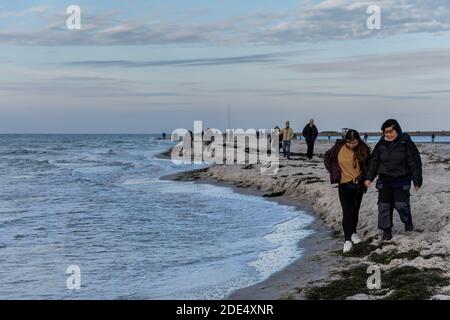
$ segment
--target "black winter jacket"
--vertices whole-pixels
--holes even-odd
[[[375,147],[372,154],[371,153],[369,168],[367,172],[367,179],[373,181],[376,177],[378,175],[382,181],[392,181],[404,179],[410,177],[416,187],[421,187],[423,181],[422,172],[422,164],[420,154],[417,147],[408,134],[402,134],[393,142],[388,142],[382,137]]]
[[[308,123],[304,128],[302,132],[302,134],[305,138],[306,141],[314,141],[317,139],[318,135],[318,130],[316,126],[314,125],[311,127]]]

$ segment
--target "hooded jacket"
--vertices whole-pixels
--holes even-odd
[[[393,142],[386,141],[383,136],[375,147],[370,158],[369,168],[367,172],[367,179],[373,181],[378,174],[380,180],[389,185],[394,187],[398,186],[411,184],[411,179],[416,187],[421,187],[423,182],[422,171],[422,164],[420,154],[417,147],[408,134],[402,132],[400,125],[397,122],[395,125],[398,136]]]

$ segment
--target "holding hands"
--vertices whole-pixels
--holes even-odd
[[[372,182],[370,180],[366,180],[364,183],[364,184],[368,190],[369,189],[370,189],[372,185]],[[415,192],[419,192],[420,188],[419,186],[414,186],[414,188]]]

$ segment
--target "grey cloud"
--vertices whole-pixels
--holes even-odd
[[[293,91],[289,92],[274,94],[267,94],[273,96],[304,96],[327,97],[338,97],[361,98],[378,98],[392,100],[422,100],[430,98],[425,96],[407,95],[390,95],[380,94],[358,93],[334,92],[314,91]]]
[[[136,83],[136,81],[125,79],[113,78],[97,76],[62,76],[60,77],[55,77],[51,79],[52,81],[59,82],[63,82],[80,83],[87,82],[106,83],[121,83],[119,84],[128,83]]]
[[[399,34],[412,33],[429,33],[433,34],[446,33],[450,32],[450,2],[441,0],[411,0],[351,1],[328,0],[316,5],[309,1],[298,9],[298,12],[289,19],[272,24],[253,35],[255,39],[259,39],[261,42],[278,43],[305,42],[313,42],[331,40],[341,40],[365,38],[376,36],[386,37]],[[381,9],[382,30],[369,30],[366,25],[367,17],[366,10],[371,5],[378,5]]]
[[[421,100],[428,99],[430,97],[421,95],[419,96],[415,94],[403,95],[400,94],[398,95],[376,94],[372,93],[355,93],[331,91],[327,91],[319,90],[315,91],[309,90],[300,90],[278,89],[270,88],[270,89],[238,88],[230,88],[228,89],[217,90],[213,92],[226,93],[233,93],[238,94],[262,96],[267,97],[299,97],[303,96],[326,97],[340,97],[359,98],[357,97],[366,98],[377,98],[393,100],[406,100],[417,99]]]
[[[345,77],[351,76],[357,78],[372,79],[378,77],[402,77],[406,75],[423,75],[427,73],[434,74],[437,72],[442,72],[450,68],[450,49],[437,49],[433,50],[425,50],[413,52],[404,52],[356,56],[329,61],[324,62],[297,64],[290,67],[297,72],[312,74],[336,74]]]
[[[147,92],[139,91],[123,86],[111,84],[100,83],[86,83],[83,81],[74,83],[61,81],[53,81],[37,83],[38,82],[20,82],[0,83],[0,92],[7,93],[22,94],[20,93],[39,95],[48,95],[52,96],[57,95],[65,96],[86,97],[109,98],[113,97],[118,98],[134,98],[157,97],[167,97],[190,96],[195,96],[192,94],[186,94],[178,92]]]
[[[135,20],[129,21],[120,16],[119,12],[111,12],[83,17],[83,29],[78,31],[70,31],[65,28],[66,16],[39,12],[49,22],[46,27],[31,31],[15,30],[14,26],[5,28],[0,33],[0,44],[21,45],[41,45],[45,46],[68,45],[127,45],[180,44],[240,44],[244,43],[281,44],[367,38],[377,36],[386,37],[399,34],[412,33],[446,34],[450,33],[450,2],[442,0],[398,0],[356,1],[326,0],[318,4],[311,1],[305,1],[291,12],[257,12],[211,22],[188,22],[182,19],[175,21],[164,20],[164,16],[158,21]],[[382,11],[382,30],[368,30],[366,26],[366,7],[376,4],[380,6]]]
[[[68,16],[60,13],[55,13],[44,15],[40,18],[48,24],[44,27],[38,28],[34,26],[24,30],[18,30],[13,27],[5,28],[0,32],[0,44],[11,45],[49,46],[96,45],[104,46],[115,45],[140,45],[163,44],[204,43],[209,42],[207,35],[219,27],[198,25],[191,25],[187,26],[170,22],[149,23],[144,20],[127,21],[121,18],[116,10],[95,15],[85,13],[82,17],[82,23],[81,30],[68,30],[66,27],[66,20]]]
[[[65,65],[77,66],[100,67],[118,67],[129,68],[146,67],[169,66],[189,67],[196,66],[207,66],[245,64],[262,64],[279,62],[283,61],[283,57],[299,54],[299,52],[285,52],[283,53],[274,53],[262,54],[239,56],[216,58],[183,59],[177,60],[167,60],[145,61],[119,60],[108,60],[86,61],[78,61],[66,62]]]
[[[50,9],[50,7],[45,5],[39,5],[24,10],[18,11],[4,11],[0,12],[0,19],[4,19],[14,17],[23,17],[33,15],[42,14],[46,12]],[[2,9],[1,5],[0,9]]]
[[[448,90],[432,90],[422,91],[414,92],[414,94],[450,94],[450,89],[446,89]]]

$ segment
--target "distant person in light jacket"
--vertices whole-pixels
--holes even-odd
[[[285,126],[286,127],[281,130],[280,134],[283,138],[283,153],[286,159],[290,160],[290,150],[291,142],[294,138],[294,132],[292,128],[290,126],[290,122],[286,120]]]
[[[314,119],[310,119],[309,123],[304,127],[302,134],[307,144],[307,156],[308,160],[313,158],[314,149],[314,145],[316,140],[318,136],[318,130],[314,123]]]
[[[417,147],[409,135],[403,132],[398,122],[393,119],[389,119],[382,126],[383,136],[377,144],[371,154],[369,168],[366,177],[365,185],[369,189],[377,176],[378,176],[376,187],[379,193],[378,200],[378,226],[383,232],[383,240],[388,241],[392,239],[393,216],[394,207],[400,216],[402,222],[404,223],[406,232],[410,232],[414,230],[410,204],[410,191],[412,182],[417,193],[421,187],[423,182],[422,171],[422,164],[420,154]]]

